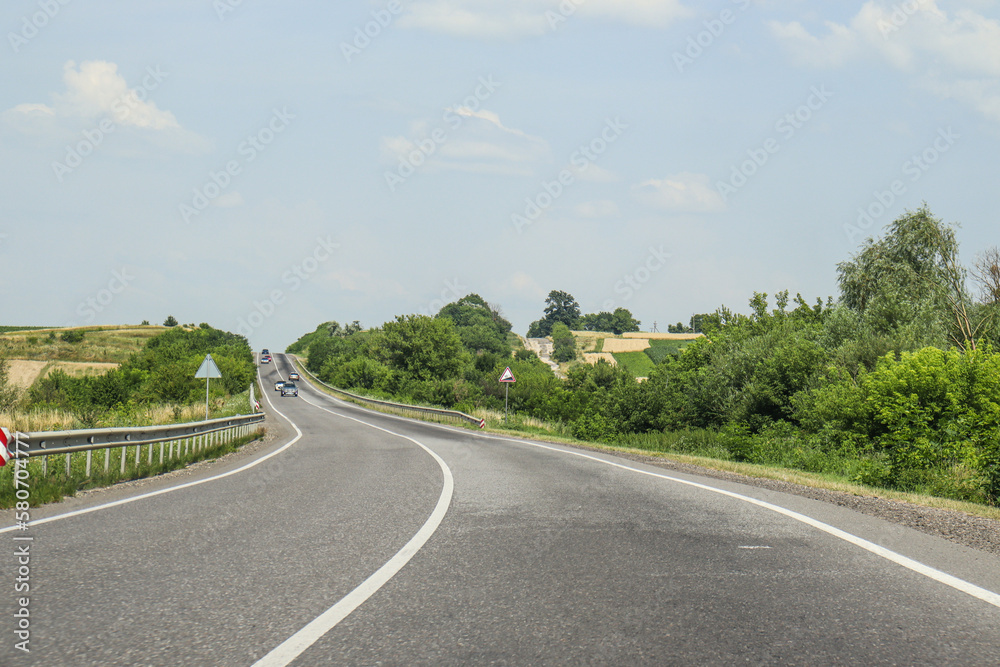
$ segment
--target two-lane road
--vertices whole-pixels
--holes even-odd
[[[554,664],[1000,664],[1000,561],[994,557],[830,505],[751,487],[671,473],[604,454],[504,438],[373,413],[329,397],[300,381],[300,398],[280,398],[268,388],[291,368],[280,354],[261,377],[273,427],[287,417],[286,436],[258,457],[292,444],[254,468],[188,488],[34,526],[31,655],[16,652],[11,621],[0,645],[0,665],[250,665],[267,655],[266,664]],[[179,483],[157,479],[137,489],[117,489],[69,503],[74,509]],[[14,608],[14,558],[4,563],[11,588],[1,610],[9,620]],[[187,476],[180,481],[212,477],[247,462],[240,460]],[[35,509],[33,519],[58,516],[64,505]]]

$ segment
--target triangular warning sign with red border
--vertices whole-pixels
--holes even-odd
[[[507,366],[499,381],[502,383],[515,383],[516,381],[510,368]]]

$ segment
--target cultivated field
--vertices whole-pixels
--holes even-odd
[[[639,352],[651,346],[648,339],[643,339],[605,338],[602,352],[614,353],[631,352]]]
[[[37,380],[45,377],[56,370],[60,370],[71,376],[100,375],[118,366],[118,363],[100,362],[86,362],[42,361],[15,359],[9,361],[9,374],[8,378],[11,384],[21,390],[27,389]]]
[[[603,352],[599,353],[583,353],[584,362],[592,365],[603,359],[603,360],[613,366],[617,365],[617,359],[610,353]]]
[[[633,339],[637,338],[663,340],[692,340],[703,336],[705,334],[699,333],[654,333],[631,332],[622,334],[623,338]]]

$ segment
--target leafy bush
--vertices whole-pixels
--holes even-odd
[[[78,343],[83,341],[86,333],[82,330],[75,329],[73,330],[67,330],[60,335],[61,340],[70,343]]]

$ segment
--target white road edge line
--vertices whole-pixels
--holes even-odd
[[[544,449],[555,452],[584,458],[618,468],[690,486],[733,498],[770,510],[810,526],[861,548],[910,570],[983,601],[1000,609],[1000,595],[886,548],[860,537],[808,516],[765,501],[688,480],[636,468],[584,453],[550,446],[531,441],[480,433],[384,413],[378,413],[388,417],[440,429],[455,433],[463,433],[480,438],[503,441]]]
[[[51,522],[119,506],[140,500],[218,480],[248,470],[285,451],[299,440],[303,434],[295,424],[284,414],[276,409],[269,397],[265,392],[266,400],[274,411],[288,422],[296,432],[296,436],[282,447],[243,466],[225,473],[134,496],[45,518],[30,521],[28,525],[29,528]],[[0,534],[20,529],[18,525],[0,529]],[[258,378],[262,380],[260,376],[258,367]]]
[[[454,489],[454,478],[448,466],[437,454],[415,439],[353,417],[334,412],[303,397],[301,399],[319,409],[339,417],[347,419],[414,443],[428,453],[438,463],[444,478],[442,492],[434,509],[428,519],[413,537],[387,562],[357,587],[319,616],[302,628],[255,663],[253,667],[284,667],[294,660],[373,595],[410,561],[435,532],[443,520],[451,503]]]
[[[1000,609],[1000,594],[991,591],[929,566],[860,537],[808,516],[768,502],[726,490],[660,473],[656,473],[609,461],[583,453],[560,449],[536,443],[517,440],[512,438],[494,437],[483,435],[482,437],[526,444],[536,447],[581,457],[622,469],[690,486],[743,501],[775,512],[810,526],[859,547],[894,563],[981,600]]]

